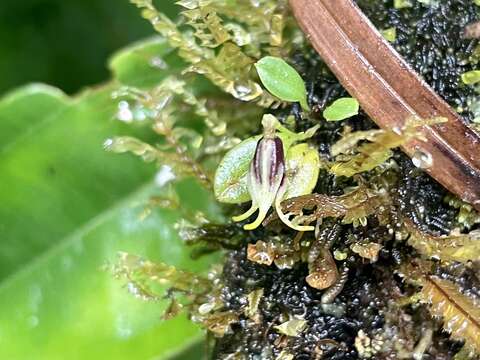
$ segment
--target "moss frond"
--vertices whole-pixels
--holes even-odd
[[[460,292],[456,285],[449,281],[441,279],[437,277],[430,276],[423,279],[423,287],[421,295],[424,301],[430,304],[430,310],[433,315],[443,318],[444,329],[450,333],[452,338],[465,342],[466,346],[480,353],[480,307],[467,297]]]
[[[436,236],[423,232],[412,224],[411,222],[407,222],[406,229],[409,233],[408,244],[413,247],[421,254],[426,257],[435,258],[445,261],[455,261],[465,263],[480,260],[480,234],[477,230],[467,234],[452,234],[448,236]]]

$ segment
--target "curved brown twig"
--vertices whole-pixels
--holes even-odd
[[[427,141],[413,140],[403,147],[404,151],[412,157],[417,150],[431,155],[433,162],[426,170],[429,174],[448,189],[480,210],[480,136],[467,126],[459,115],[420,78],[375,28],[352,0],[290,0],[290,4],[297,20],[314,47],[350,94],[358,99],[362,107],[381,128],[390,129],[400,129],[407,118],[414,116],[429,118],[441,116],[449,119],[447,123],[431,126],[424,126],[422,130]]]

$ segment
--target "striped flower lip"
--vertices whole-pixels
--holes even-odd
[[[281,210],[281,204],[287,188],[286,163],[285,159],[284,146],[281,138],[276,135],[277,119],[272,115],[265,115],[262,121],[264,132],[263,136],[257,143],[255,153],[250,165],[248,176],[248,188],[252,201],[250,209],[243,214],[232,218],[235,221],[242,221],[250,217],[258,210],[258,214],[256,220],[244,226],[244,230],[252,230],[258,227],[264,220],[270,208],[274,205],[280,219],[287,225],[297,230],[302,231],[312,230],[308,227],[295,226]]]

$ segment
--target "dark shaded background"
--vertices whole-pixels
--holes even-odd
[[[127,0],[0,0],[0,95],[10,88],[31,82],[43,82],[56,86],[69,93],[74,93],[85,86],[99,83],[108,78],[107,59],[114,51],[136,40],[154,34],[150,24],[141,18],[139,10]],[[173,10],[173,0],[159,0],[156,5],[163,10]]]

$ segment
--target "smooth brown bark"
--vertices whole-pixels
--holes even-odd
[[[290,0],[290,5],[299,24],[312,44],[349,93],[359,101],[363,109],[382,129],[401,129],[408,117],[415,116],[423,118],[444,117],[449,118],[447,123],[431,126],[423,126],[422,131],[427,141],[413,140],[402,149],[412,157],[417,151],[432,155],[433,163],[426,170],[429,174],[448,189],[480,210],[480,136],[465,124],[462,118],[419,77],[375,28],[352,0]]]

